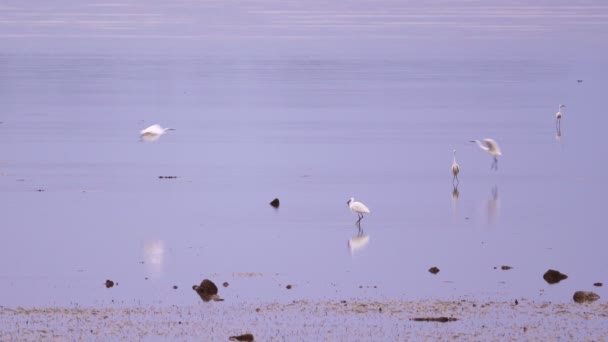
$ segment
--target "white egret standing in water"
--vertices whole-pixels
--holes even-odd
[[[459,182],[458,176],[459,172],[459,165],[456,161],[455,155],[456,151],[454,148],[453,153],[453,162],[451,168],[454,177],[453,180],[453,184],[455,180],[457,185]],[[455,186],[456,188],[456,185]]]
[[[370,211],[368,207],[362,203],[360,202],[356,202],[352,196],[347,202],[348,205],[352,212],[357,213],[358,217],[359,218],[357,222],[360,222],[363,217],[364,212],[365,213],[370,213]]]
[[[176,130],[173,128],[164,128],[158,124],[154,124],[154,125],[148,127],[140,131],[140,136],[141,140],[150,141],[154,141],[156,140],[162,135],[168,131],[172,130]]]
[[[491,166],[492,169],[497,169],[498,157],[502,154],[500,149],[498,145],[495,140],[487,138],[486,139],[478,140],[473,140],[470,142],[476,142],[479,147],[483,150],[488,152],[489,154],[493,156],[494,160],[493,164]]]
[[[558,111],[555,116],[556,118],[556,128],[558,132],[561,130],[561,119],[563,114],[562,112],[562,108],[564,108],[567,106],[560,104],[559,103]]]

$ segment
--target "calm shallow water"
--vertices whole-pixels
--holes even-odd
[[[348,8],[286,7],[280,3],[261,1],[246,7],[207,2],[204,8],[185,1],[171,6],[161,1],[142,8],[130,3],[102,4],[66,10],[61,7],[2,7],[0,62],[0,204],[3,209],[0,274],[3,305],[54,305],[102,303],[189,303],[198,300],[189,287],[205,278],[232,283],[220,292],[228,299],[356,298],[449,298],[467,296],[569,301],[574,290],[589,290],[608,273],[603,204],[606,191],[603,133],[607,123],[603,111],[608,7],[590,2],[577,7],[540,1],[530,7],[442,3],[409,7],[388,1],[378,8],[362,1]],[[361,225],[370,243],[351,253],[347,242],[358,233],[345,201],[353,195],[373,210]],[[468,140],[494,137],[504,150],[497,173],[490,170],[491,159]],[[154,143],[139,143],[138,131],[154,122],[177,129]],[[462,170],[458,198],[454,197],[450,169],[453,147]],[[541,278],[549,267],[563,271],[570,279],[552,287]],[[560,141],[555,136],[554,115],[560,102],[566,104]],[[282,200],[278,211],[267,205],[276,196]],[[120,283],[109,291],[102,284],[108,278]],[[435,277],[426,271],[433,265],[442,269]],[[508,271],[494,270],[503,264],[515,267]]]

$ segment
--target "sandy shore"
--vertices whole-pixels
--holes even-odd
[[[256,341],[370,341],[443,340],[461,339],[466,340],[606,340],[608,336],[608,304],[599,302],[589,304],[534,302],[523,299],[514,302],[440,301],[297,301],[286,303],[244,303],[214,302],[182,307],[175,306],[59,308],[38,308],[0,307],[0,341],[34,340],[38,341],[95,340],[168,340],[227,341],[230,336],[252,332]],[[422,322],[412,320],[420,317],[445,317],[458,319],[450,322]]]

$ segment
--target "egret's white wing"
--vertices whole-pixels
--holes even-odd
[[[363,203],[359,202],[353,202],[351,205],[351,209],[356,212],[363,213],[370,213],[370,212],[369,208],[364,205]]]

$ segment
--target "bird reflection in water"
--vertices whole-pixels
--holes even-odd
[[[158,277],[162,274],[164,262],[164,258],[165,250],[164,244],[162,240],[153,240],[151,241],[146,241],[144,244],[144,260],[147,269],[151,276]]]
[[[453,190],[451,195],[452,199],[452,206],[454,214],[456,214],[457,209],[457,205],[459,197],[459,190],[457,185],[454,185]]]
[[[363,231],[359,230],[358,234],[349,239],[348,244],[349,249],[352,257],[358,251],[362,250],[366,245],[368,245],[370,239],[369,235],[365,235]]]
[[[492,189],[492,198],[487,201],[487,214],[488,222],[489,224],[493,224],[495,222],[497,214],[498,208],[498,189],[496,185],[494,185]]]
[[[561,134],[561,128],[558,128],[556,132],[556,136],[555,137],[557,142],[560,143],[561,141],[562,132]]]

